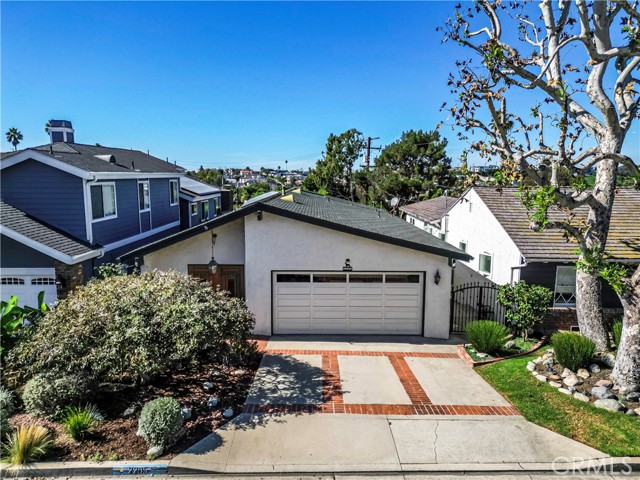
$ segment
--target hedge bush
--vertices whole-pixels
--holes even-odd
[[[466,334],[468,340],[478,352],[490,354],[497,352],[507,342],[509,335],[509,329],[495,321],[485,320],[477,320],[469,323],[466,328]]]
[[[69,406],[80,405],[93,397],[93,385],[85,375],[75,374],[59,376],[50,374],[38,374],[26,383],[22,396],[23,403],[27,412],[34,415],[56,419],[60,417]]]
[[[167,447],[170,443],[173,437],[179,430],[183,422],[183,416],[180,405],[177,400],[170,397],[161,397],[148,402],[143,408],[139,420],[139,433],[150,447]]]
[[[23,342],[11,352],[11,361],[7,362],[13,369],[26,371],[31,375],[41,372],[87,372],[96,378],[118,380],[128,377],[138,378],[163,372],[176,363],[195,363],[204,352],[225,359],[243,359],[253,352],[253,344],[247,341],[255,321],[243,300],[230,297],[193,277],[175,272],[152,271],[138,275],[114,276],[90,281],[59,302],[54,310],[47,313],[27,342]]]
[[[0,386],[0,435],[4,434],[8,429],[8,420],[13,414],[15,410],[15,401],[13,393],[9,390],[2,386]]]
[[[592,340],[577,333],[571,332],[557,332],[552,335],[550,340],[559,364],[575,372],[579,369],[587,366],[596,352],[596,345]]]

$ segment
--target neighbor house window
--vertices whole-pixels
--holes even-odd
[[[178,204],[179,198],[179,190],[178,181],[176,180],[170,180],[170,205],[174,205]]]
[[[92,185],[90,188],[92,211],[92,220],[98,220],[116,216],[115,184],[109,183],[110,184]]]
[[[415,219],[411,217],[410,218],[410,223],[411,225],[415,225]]]
[[[207,201],[203,201],[205,202],[201,202],[202,207],[201,210],[201,220],[205,220],[209,219],[209,202]]]
[[[191,203],[190,206],[191,211],[191,215],[197,215],[198,211],[198,204],[196,203]]]
[[[480,273],[486,274],[490,275],[492,271],[492,255],[487,253],[481,253],[479,256],[479,269]]]
[[[445,239],[446,241],[446,233],[444,232],[442,232],[439,234],[439,238],[444,241]]]
[[[139,207],[139,211],[145,211],[150,209],[150,194],[149,181],[139,182],[138,185]]]
[[[465,241],[460,241],[459,244],[459,249],[464,252],[468,251],[467,250],[467,242]]]
[[[554,306],[559,307],[576,307],[576,269],[572,266],[558,266],[556,269],[556,276],[554,294]]]

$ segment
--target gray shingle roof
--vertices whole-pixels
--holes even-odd
[[[447,211],[457,201],[457,197],[446,197],[443,196],[403,206],[400,210],[411,215],[416,217],[421,220],[430,222],[440,220]]]
[[[51,157],[88,172],[132,172],[157,173],[185,173],[183,168],[161,159],[137,150],[79,144],[73,144],[61,142],[52,143],[30,148],[42,154]],[[8,152],[2,155],[2,159],[8,158],[18,152]],[[116,163],[108,161],[112,155]]]
[[[469,260],[471,256],[421,229],[415,227],[400,218],[371,207],[317,194],[303,191],[299,193],[291,192],[284,195],[271,196],[260,201],[256,201],[240,209],[147,245],[125,254],[121,258],[126,260],[141,256],[163,248],[258,211],[263,211],[355,235],[416,250],[447,257]]]
[[[61,232],[31,217],[24,212],[9,204],[0,200],[0,225],[26,237],[40,244],[55,250],[66,256],[75,257],[95,252],[97,257],[100,251],[95,249],[67,234]]]
[[[491,187],[474,187],[474,189],[512,239],[527,261],[574,261],[578,258],[575,252],[578,248],[577,243],[567,241],[563,236],[561,231],[549,229],[542,232],[536,232],[530,229],[530,224],[526,210],[517,196],[518,188],[503,188],[502,193]],[[615,197],[609,234],[606,250],[614,260],[640,260],[640,222],[637,217],[640,212],[640,191],[628,188],[620,188]],[[586,217],[589,208],[585,206],[573,211],[575,215],[573,224],[577,224]],[[566,212],[554,211],[550,213],[550,220],[566,220]]]

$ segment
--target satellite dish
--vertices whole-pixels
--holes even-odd
[[[400,200],[396,197],[393,197],[390,201],[390,205],[394,208],[398,205],[399,201]]]

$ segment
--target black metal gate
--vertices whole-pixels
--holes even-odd
[[[453,288],[451,294],[450,327],[451,333],[464,333],[468,323],[475,320],[493,320],[503,324],[505,323],[505,309],[497,301],[497,293],[498,289],[497,285],[490,283],[473,282],[471,283],[463,284]]]

